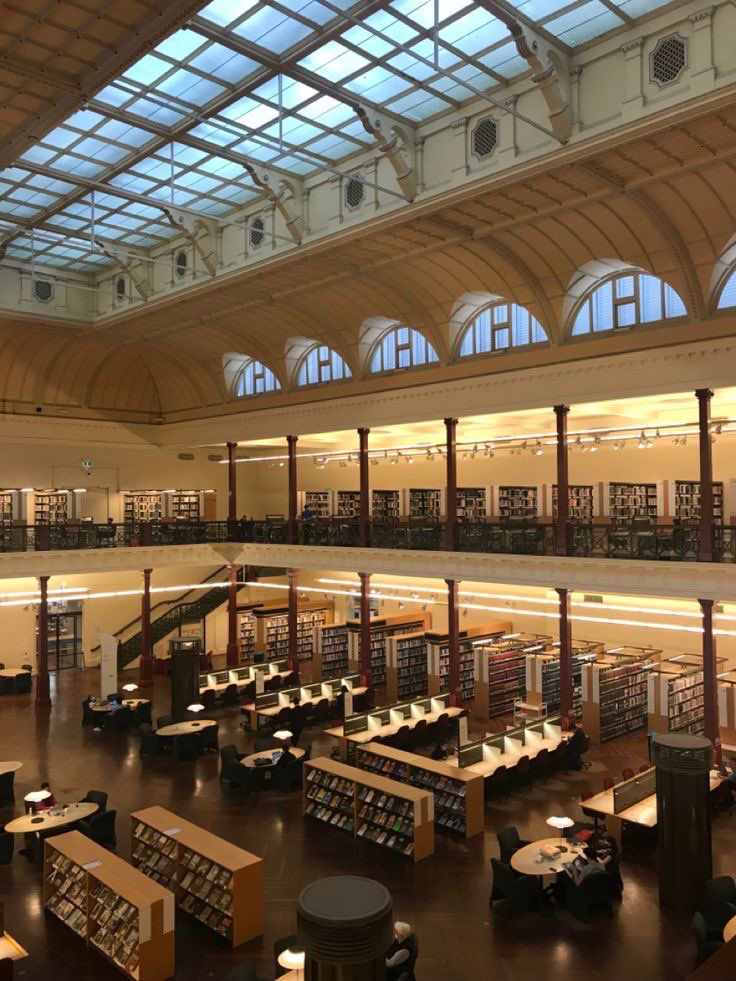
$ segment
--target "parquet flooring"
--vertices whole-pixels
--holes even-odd
[[[300,795],[264,791],[243,801],[226,799],[218,783],[218,758],[212,753],[195,762],[140,759],[136,734],[114,736],[81,728],[81,699],[99,683],[96,672],[69,672],[53,681],[51,714],[37,714],[28,695],[0,698],[0,759],[20,759],[25,764],[16,776],[16,814],[22,812],[22,796],[48,778],[58,799],[76,800],[91,788],[105,789],[110,795],[109,807],[117,809],[118,855],[129,858],[129,812],[157,802],[264,857],[267,929],[264,938],[233,951],[220,938],[181,913],[177,921],[177,979],[188,981],[222,977],[234,964],[250,959],[263,977],[273,978],[273,940],[295,930],[295,900],[302,886],[316,878],[339,873],[367,874],[384,882],[393,895],[397,917],[413,923],[420,941],[417,981],[527,981],[530,977],[569,981],[630,978],[639,981],[681,981],[691,972],[695,955],[687,918],[663,912],[657,902],[656,854],[649,846],[630,847],[623,854],[624,898],[610,919],[604,913],[587,926],[561,911],[548,919],[532,914],[511,921],[489,913],[490,857],[497,855],[496,830],[514,823],[524,838],[548,837],[546,817],[558,813],[576,814],[575,804],[582,789],[601,789],[603,775],[620,776],[622,767],[645,762],[645,734],[621,738],[591,754],[592,769],[559,777],[486,808],[486,832],[467,843],[438,833],[435,856],[414,865],[370,844],[303,818]],[[16,968],[16,977],[29,981],[106,981],[120,975],[41,907],[41,871],[17,851],[22,843],[16,839],[16,855],[11,866],[0,866],[0,896],[5,902],[6,927],[32,954]],[[721,814],[713,824],[714,862],[717,873],[735,871],[736,817]],[[221,745],[234,741],[242,751],[252,751],[252,738],[238,728],[239,712],[219,709]],[[313,757],[330,753],[331,741],[312,728],[302,738],[313,742]],[[169,711],[166,683],[157,680],[153,716]],[[0,823],[11,819],[13,808],[0,809]]]

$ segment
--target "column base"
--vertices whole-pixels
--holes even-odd
[[[38,708],[50,708],[52,704],[50,696],[50,683],[47,675],[45,678],[37,676],[36,680],[34,704]]]

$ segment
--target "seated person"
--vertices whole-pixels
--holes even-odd
[[[283,746],[281,753],[275,764],[276,767],[287,766],[291,763],[296,761],[297,757],[290,751],[289,741],[286,741]]]
[[[344,684],[341,687],[340,691],[335,700],[335,707],[337,716],[344,719],[345,713],[345,697],[349,690]]]
[[[408,923],[397,921],[394,925],[394,940],[386,953],[386,975],[387,981],[395,981],[405,973],[411,978],[415,977],[413,971],[417,955],[417,943],[411,927]]]
[[[447,741],[443,739],[440,739],[432,750],[431,757],[432,760],[446,760],[449,756]]]
[[[305,505],[301,514],[301,519],[304,521],[308,521],[315,517],[315,513],[309,506]]]
[[[583,855],[577,858],[573,862],[564,864],[565,869],[575,885],[579,886],[585,879],[591,875],[605,872],[605,867],[613,860],[610,853],[602,852],[600,858],[594,845],[589,843]]]
[[[306,713],[304,708],[301,704],[300,694],[296,694],[292,701],[292,707],[288,725],[293,735],[293,744],[297,745],[302,731],[306,722]]]
[[[36,803],[36,809],[39,811],[49,809],[55,807],[58,803],[54,795],[50,790],[49,782],[45,782],[41,784],[41,790],[49,791],[50,796]]]
[[[567,766],[572,769],[579,770],[582,766],[582,753],[585,749],[588,742],[588,738],[582,726],[577,725],[567,744]]]

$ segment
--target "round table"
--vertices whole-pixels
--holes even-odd
[[[23,765],[23,763],[18,761],[7,761],[3,762],[0,762],[0,775],[11,772],[17,772]]]
[[[562,866],[564,862],[569,862],[580,855],[585,851],[585,844],[561,838],[550,838],[533,842],[521,848],[511,856],[511,865],[514,870],[522,874],[534,876],[543,876],[563,871]],[[566,852],[562,853],[553,859],[545,858],[538,862],[540,846],[548,845],[566,848]]]
[[[274,753],[278,753],[280,757],[282,751],[277,749],[258,752],[247,756],[240,761],[241,765],[259,770],[267,770],[276,765],[277,760],[273,756]],[[305,750],[299,747],[291,747],[290,752],[298,759],[304,756]],[[263,764],[256,766],[255,759],[271,758],[271,762],[267,765]]]
[[[103,713],[110,713],[125,707],[135,710],[141,704],[146,704],[150,703],[150,699],[125,699],[120,703],[115,705],[105,702],[96,703],[90,706],[92,711]]]
[[[726,924],[723,931],[723,939],[726,944],[736,937],[736,916],[733,916]]]
[[[17,817],[5,825],[5,831],[15,834],[41,832],[73,823],[81,819],[89,817],[98,810],[99,805],[89,802],[80,802],[67,805],[66,814],[52,815],[47,811],[43,811],[36,815],[27,814]]]
[[[173,737],[190,734],[194,734],[207,727],[217,724],[216,720],[206,719],[185,721],[165,726],[156,730],[156,735],[163,737]]]
[[[0,677],[6,677],[13,678],[20,675],[27,675],[32,673],[26,670],[18,668],[19,669],[0,669]]]

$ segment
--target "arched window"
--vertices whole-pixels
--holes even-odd
[[[733,270],[726,280],[719,297],[717,306],[718,310],[736,307],[736,270]]]
[[[420,332],[405,326],[396,326],[389,329],[377,344],[371,356],[369,369],[370,373],[377,373],[401,370],[437,362],[439,358],[434,348]]]
[[[481,311],[467,326],[461,336],[458,348],[458,357],[466,357],[547,342],[548,338],[544,329],[537,319],[524,308],[514,303],[498,302]]]
[[[281,390],[281,386],[278,380],[270,369],[259,361],[249,358],[244,364],[236,380],[234,390],[236,398],[244,398]]]
[[[297,374],[297,386],[305,386],[345,380],[351,378],[351,371],[341,356],[325,345],[314,344],[303,356]]]
[[[649,274],[634,272],[615,276],[594,289],[582,302],[578,309],[572,329],[573,336],[602,332],[686,316],[687,311],[681,298],[667,283]]]

